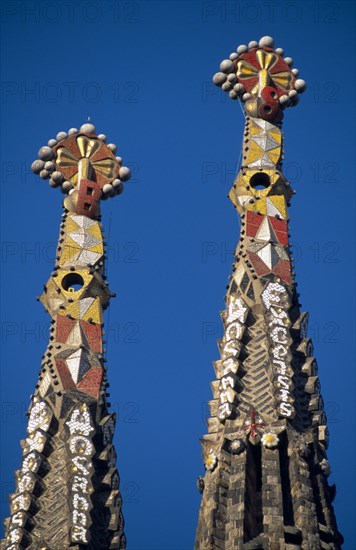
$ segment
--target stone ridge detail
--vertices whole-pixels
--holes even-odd
[[[264,37],[259,41],[241,47],[220,65],[223,72],[215,75],[214,82],[230,93],[232,100],[239,96],[245,104],[246,119],[243,142],[241,166],[229,195],[241,218],[241,232],[226,298],[226,310],[221,313],[225,333],[219,343],[220,359],[213,363],[217,379],[212,382],[213,398],[209,403],[211,416],[208,420],[208,433],[201,439],[205,473],[198,484],[202,497],[194,550],[303,549],[340,549],[343,540],[337,529],[332,503],[336,488],[328,483],[330,468],[327,458],[328,433],[316,362],[311,341],[307,336],[308,315],[300,311],[289,241],[288,207],[294,192],[282,172],[283,140],[281,125],[284,108],[297,104],[297,92],[305,88],[305,82],[296,79],[298,71],[291,68],[292,58],[282,59],[283,51],[278,47],[275,51],[271,37]]]

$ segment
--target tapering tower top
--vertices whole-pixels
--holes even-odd
[[[224,327],[223,337],[218,341],[220,357],[214,364],[216,378],[212,383],[213,398],[209,403],[208,431],[201,440],[206,475],[199,479],[199,490],[203,493],[196,538],[195,550],[269,550],[307,548],[337,550],[341,548],[342,538],[337,528],[332,502],[336,488],[328,483],[330,468],[327,458],[328,432],[318,376],[318,369],[311,340],[307,336],[308,314],[301,311],[296,287],[292,253],[289,241],[289,207],[293,191],[282,170],[283,150],[283,136],[281,125],[284,109],[297,103],[299,95],[306,87],[304,80],[297,79],[298,71],[292,68],[292,59],[284,56],[283,50],[274,48],[273,38],[265,37],[241,46],[220,64],[221,71],[214,76],[214,82],[235,99],[241,99],[245,107],[245,121],[240,168],[229,195],[240,216],[241,231],[226,297],[226,309],[221,314]]]
[[[123,189],[123,183],[131,178],[130,170],[122,164],[122,158],[115,155],[118,147],[112,143],[106,144],[106,136],[102,134],[96,135],[96,130],[93,124],[85,123],[78,129],[73,127],[66,132],[60,131],[54,139],[50,139],[47,146],[40,147],[38,154],[39,158],[32,163],[32,170],[43,179],[49,179],[49,184],[53,187],[60,187],[63,192],[68,195],[64,201],[65,208],[70,212],[94,218],[98,218],[100,199],[104,200],[122,193]]]
[[[255,118],[261,118],[270,122],[277,123],[281,122],[284,108],[296,105],[299,100],[299,94],[305,90],[306,84],[304,80],[297,78],[299,73],[298,69],[292,69],[293,61],[292,57],[283,57],[284,53],[282,48],[274,48],[274,41],[272,37],[264,36],[258,42],[254,41],[249,42],[248,46],[244,45],[237,46],[236,52],[231,53],[228,59],[223,60],[220,65],[221,72],[216,73],[213,78],[214,83],[228,93],[232,100],[240,99],[245,105],[246,114]]]
[[[115,156],[117,148],[113,143],[106,144],[106,135],[96,135],[95,127],[89,122],[66,132],[60,132],[38,151],[39,158],[32,165],[33,171],[49,181],[51,187],[60,187],[65,196],[54,268],[40,298],[51,319],[49,343],[42,359],[38,380],[30,404],[26,439],[22,441],[23,455],[21,466],[16,473],[16,492],[10,496],[10,516],[6,521],[6,535],[1,547],[7,550],[37,549],[70,550],[95,550],[124,549],[126,545],[121,497],[113,437],[116,416],[110,410],[103,330],[103,312],[114,294],[109,289],[105,273],[105,242],[100,217],[100,201],[123,192],[123,182],[130,178],[130,170],[123,166],[121,157]]]

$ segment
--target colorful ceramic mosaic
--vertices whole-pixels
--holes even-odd
[[[273,38],[263,37],[260,41],[241,46],[220,64],[221,71],[214,76],[214,82],[235,99],[243,101],[246,116],[241,166],[229,195],[241,218],[241,235],[235,254],[235,261],[226,299],[226,309],[222,314],[225,334],[219,342],[220,359],[214,363],[216,380],[212,382],[213,398],[209,403],[211,415],[208,421],[208,432],[201,441],[206,474],[199,483],[202,496],[195,550],[290,549],[341,549],[342,538],[337,529],[332,503],[336,488],[328,484],[327,439],[326,421],[312,345],[307,336],[307,315],[299,309],[289,242],[288,207],[294,192],[282,172],[283,138],[281,127],[284,109],[297,104],[298,94],[304,90],[305,82],[297,78],[298,69],[291,69],[292,59],[283,56],[283,50],[274,48]]]
[[[106,367],[104,363],[102,331],[103,325],[103,313],[112,295],[104,276],[104,238],[100,221],[100,200],[119,194],[123,191],[123,181],[130,178],[130,170],[122,165],[122,158],[115,157],[116,145],[106,145],[104,135],[97,136],[93,125],[88,123],[79,128],[60,133],[39,151],[39,159],[32,164],[33,170],[54,187],[60,187],[66,195],[54,270],[40,299],[52,319],[49,344],[44,355],[35,392],[29,409],[28,436],[22,443],[23,451],[22,465],[17,473],[17,490],[11,497],[11,517],[6,520],[6,537],[1,548],[8,550],[33,549],[50,549],[57,550],[87,548],[93,550],[126,549],[118,476],[112,439],[116,417],[108,412]]]

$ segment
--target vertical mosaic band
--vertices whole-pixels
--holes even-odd
[[[327,458],[328,432],[312,342],[307,336],[308,314],[300,311],[289,241],[288,208],[294,192],[282,172],[283,148],[282,121],[285,109],[298,103],[299,95],[305,88],[305,82],[298,78],[298,69],[291,69],[293,62],[280,48],[274,49],[273,38],[264,37],[259,41],[240,46],[220,66],[221,70],[212,80],[234,99],[240,99],[244,105],[245,119],[241,166],[229,195],[241,218],[241,232],[226,298],[226,309],[222,314],[225,336],[219,341],[220,359],[214,363],[216,378],[212,383],[213,399],[209,402],[211,415],[208,421],[208,432],[201,440],[206,474],[198,483],[202,498],[196,537],[195,550],[271,549],[340,549],[343,540],[337,529],[332,503],[336,488],[328,483],[330,468]]]
[[[74,128],[60,133],[39,150],[39,159],[32,164],[33,171],[48,180],[52,187],[60,187],[65,196],[64,207],[56,256],[56,264],[40,298],[51,319],[49,344],[43,357],[38,381],[28,412],[27,438],[22,441],[23,455],[21,467],[16,473],[16,492],[10,496],[11,516],[5,521],[6,535],[1,547],[7,550],[58,550],[87,548],[93,550],[126,549],[116,457],[113,441],[115,414],[109,412],[107,398],[107,381],[103,342],[103,312],[114,294],[109,290],[105,274],[105,245],[100,218],[100,201],[123,192],[123,181],[130,179],[130,170],[122,165],[122,158],[115,156],[117,146],[106,143],[106,135],[97,135],[93,124],[86,123],[78,130]]]

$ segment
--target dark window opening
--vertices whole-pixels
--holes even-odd
[[[288,444],[287,434],[285,433],[280,436],[279,454],[280,458],[280,469],[282,492],[283,511],[284,521],[284,525],[288,525],[290,526],[294,525],[294,516],[293,503],[291,493],[291,489],[289,469],[289,465],[290,461],[287,450]]]
[[[325,526],[324,529],[320,529],[319,532],[320,537],[321,541],[328,543],[336,542],[335,541],[335,535],[331,532],[325,529]]]
[[[94,188],[92,187],[87,187],[87,195],[92,196],[94,193]]]
[[[270,186],[270,180],[269,175],[263,172],[258,172],[251,177],[250,182],[249,182],[251,187],[258,190],[263,189],[265,189]]]
[[[244,531],[244,542],[250,541],[256,537],[262,532],[263,528],[262,495],[262,476],[261,453],[261,446],[248,443],[246,451],[246,477],[245,500]]]
[[[66,291],[71,292],[75,292],[81,289],[84,285],[84,280],[82,276],[78,273],[72,272],[74,273],[68,273],[62,280],[62,288]]]
[[[286,528],[285,526],[285,541],[287,544],[291,544],[300,546],[302,542],[302,534],[300,530],[298,528],[294,527],[287,526]]]
[[[91,204],[89,203],[84,203],[84,210],[90,210],[91,206]]]

